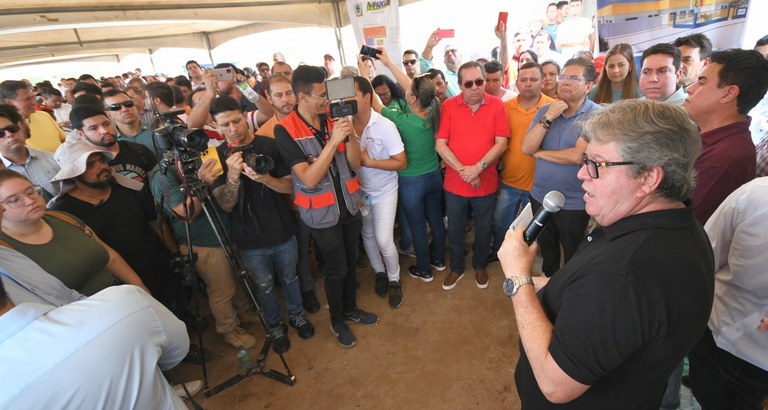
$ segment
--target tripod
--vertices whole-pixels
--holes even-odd
[[[269,368],[266,361],[272,342],[268,326],[256,297],[255,290],[256,286],[251,275],[245,267],[238,254],[233,248],[227,234],[220,216],[216,210],[210,191],[204,183],[197,178],[197,168],[186,155],[178,153],[178,148],[173,148],[174,161],[181,180],[183,198],[182,202],[185,216],[192,215],[187,198],[197,198],[201,208],[235,276],[251,307],[252,311],[256,313],[265,330],[265,341],[256,359],[250,367],[213,388],[209,388],[206,365],[204,359],[201,365],[203,373],[204,391],[206,397],[211,397],[216,394],[255,374],[262,375],[291,386],[297,382],[282,353],[277,353],[284,368],[285,374]],[[199,278],[194,268],[194,257],[189,218],[184,218],[184,224],[187,248],[187,255],[183,256],[184,264],[184,276],[192,279],[195,289]],[[198,330],[198,341],[201,349],[204,353],[202,332]],[[193,303],[198,311],[197,294],[193,292]],[[166,173],[169,167],[168,163],[164,165],[162,172]],[[192,201],[192,207],[196,202]]]

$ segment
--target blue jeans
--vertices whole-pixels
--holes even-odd
[[[448,220],[448,236],[451,271],[461,274],[465,271],[464,253],[466,244],[465,239],[465,231],[467,224],[467,208],[471,204],[473,212],[475,236],[472,261],[473,269],[486,269],[492,233],[492,216],[496,203],[496,193],[478,197],[469,197],[459,196],[445,191]]]
[[[493,252],[497,253],[504,240],[507,231],[517,215],[519,210],[523,209],[529,202],[529,192],[500,183],[496,206],[493,217],[494,221],[494,229]]]
[[[431,260],[442,262],[444,258],[446,231],[443,223],[441,207],[442,185],[442,175],[439,169],[427,174],[416,176],[399,176],[399,197],[402,212],[405,216],[411,229],[414,249],[417,259],[417,270],[424,272],[429,269]],[[432,241],[431,246],[425,229],[428,221],[432,234]]]
[[[310,228],[313,237],[317,248],[321,252],[325,265],[325,287],[332,324],[344,321],[344,314],[356,310],[356,291],[357,283],[356,276],[359,241],[362,228],[362,219],[361,212],[353,216],[343,208],[337,224],[329,228],[317,229]]]
[[[400,249],[405,250],[409,249],[412,245],[412,240],[411,229],[406,217],[402,209],[402,200],[399,200],[396,215],[396,219],[399,227],[400,237],[398,245]]]
[[[298,256],[296,237],[292,236],[289,240],[275,246],[269,247],[240,250],[245,266],[256,283],[257,297],[268,325],[272,326],[283,323],[282,321],[277,292],[274,286],[274,280],[275,274],[280,281],[284,293],[285,303],[290,318],[303,313],[302,300],[296,268]]]

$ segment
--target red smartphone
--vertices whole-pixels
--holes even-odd
[[[437,35],[439,39],[448,38],[454,38],[455,34],[454,29],[441,29],[437,31]]]
[[[497,28],[503,23],[505,26],[506,28],[508,16],[508,12],[502,12],[504,11],[500,12],[499,12],[497,24]]]

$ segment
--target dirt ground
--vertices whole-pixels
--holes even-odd
[[[514,371],[518,356],[518,338],[511,301],[502,292],[503,273],[498,262],[488,266],[490,285],[486,290],[477,288],[471,268],[452,291],[443,291],[440,285],[447,272],[434,272],[435,280],[428,284],[407,275],[407,269],[416,259],[400,255],[404,299],[403,305],[397,309],[390,308],[386,298],[380,298],[373,291],[374,276],[370,267],[358,269],[358,307],[379,314],[380,322],[376,326],[349,325],[357,339],[357,345],[349,349],[339,347],[329,329],[330,320],[322,280],[316,281],[316,291],[323,307],[318,313],[307,315],[316,327],[316,335],[310,340],[301,340],[293,328],[289,330],[292,347],[284,356],[297,381],[295,385],[288,386],[261,375],[254,375],[209,398],[201,391],[194,398],[206,409],[511,409],[520,408],[514,381]],[[235,349],[224,343],[210,325],[204,333],[204,346],[215,354],[208,366],[208,387],[213,388],[240,371]],[[200,365],[183,364],[179,366],[183,380],[203,379]],[[264,334],[260,324],[247,329],[260,339],[260,344],[250,352],[255,359]],[[278,356],[271,351],[266,362],[271,368],[284,372]],[[466,261],[471,267],[471,252]]]

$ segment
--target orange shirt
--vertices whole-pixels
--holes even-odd
[[[531,156],[525,155],[522,151],[521,146],[523,138],[527,132],[534,116],[538,109],[547,104],[551,103],[553,99],[541,93],[541,97],[536,105],[528,110],[524,110],[518,103],[519,96],[507,101],[505,105],[508,117],[510,130],[510,136],[507,149],[502,156],[502,169],[501,176],[503,184],[525,191],[530,191],[534,179],[535,159]]]
[[[264,136],[275,139],[274,130],[275,126],[280,122],[274,114],[271,118],[264,123],[256,130],[255,134]]]

